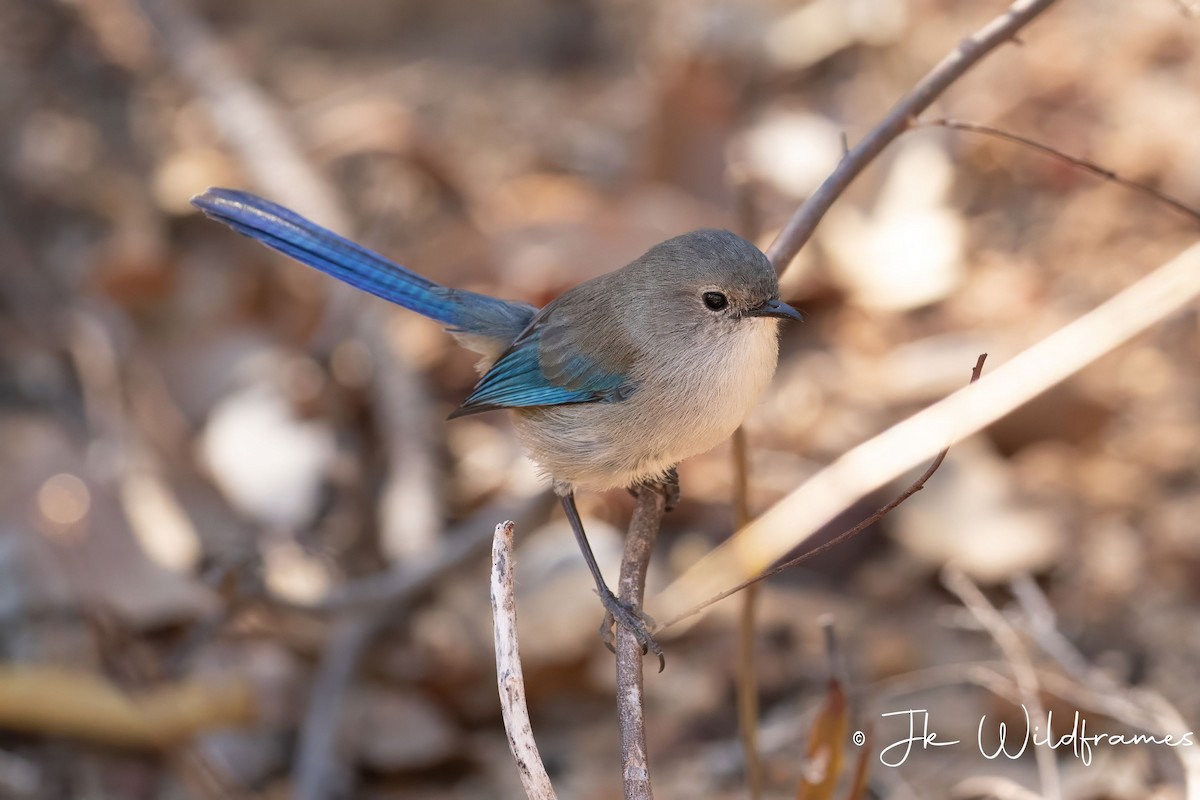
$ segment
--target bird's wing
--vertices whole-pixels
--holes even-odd
[[[545,406],[598,402],[613,402],[626,399],[637,387],[629,378],[631,351],[606,339],[602,357],[582,345],[580,332],[589,329],[583,320],[571,325],[554,313],[554,303],[538,315],[530,325],[482,377],[471,394],[450,417],[457,417],[499,408]]]

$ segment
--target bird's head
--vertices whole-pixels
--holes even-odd
[[[691,329],[735,330],[759,321],[773,321],[779,319],[803,320],[799,312],[779,299],[779,286],[776,274],[768,259],[755,245],[731,232],[718,229],[701,229],[665,241],[651,249],[641,260],[648,283],[646,292],[661,302],[661,306],[689,323]]]

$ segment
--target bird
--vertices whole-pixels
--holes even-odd
[[[643,648],[658,655],[660,672],[666,663],[642,612],[620,601],[604,582],[577,510],[575,492],[659,486],[670,500],[678,498],[678,463],[708,450],[730,436],[750,412],[773,377],[777,363],[780,320],[803,320],[801,313],[780,300],[778,278],[769,260],[755,245],[730,231],[710,228],[691,231],[659,243],[627,265],[574,286],[543,307],[442,286],[279,205],[245,191],[213,187],[190,201],[205,215],[296,260],[355,287],[441,323],[460,345],[480,355],[477,384],[450,419],[503,408],[512,411],[517,439],[550,482],[560,500],[606,612],[605,629],[611,621],[630,629]]]

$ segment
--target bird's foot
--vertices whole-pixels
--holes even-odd
[[[615,642],[616,638],[615,626],[619,625],[629,631],[641,645],[643,654],[652,653],[658,658],[660,674],[665,668],[665,657],[661,647],[651,634],[651,630],[656,624],[652,617],[639,609],[635,608],[619,599],[608,590],[600,592],[601,601],[607,611],[600,627],[600,636],[606,647],[612,652],[616,652]]]
[[[671,467],[665,474],[663,479],[659,485],[665,497],[665,511],[672,511],[677,507],[680,501],[681,492],[678,472],[676,467]]]
[[[630,487],[627,491],[636,499],[639,491],[645,488],[662,492],[665,499],[665,511],[672,511],[679,505],[681,493],[678,473],[676,467],[671,467],[661,479],[649,481]]]

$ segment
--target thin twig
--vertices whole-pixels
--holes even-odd
[[[738,630],[738,650],[736,668],[736,688],[739,731],[742,744],[749,795],[752,800],[759,800],[763,791],[763,766],[758,751],[759,700],[755,650],[757,626],[756,622],[758,593],[756,585],[752,585],[742,594]],[[734,513],[735,531],[740,529],[750,522],[748,502],[748,463],[744,428],[738,427],[733,436],[734,496]]]
[[[830,679],[838,681],[845,688],[849,683],[836,630],[834,615],[830,614],[823,614],[817,620],[821,628],[826,656],[829,668]]]
[[[1036,719],[1046,719],[1046,713],[1040,697],[1037,674],[1028,652],[1016,631],[961,569],[951,565],[943,571],[942,582],[953,593],[984,627],[1001,650],[1013,673],[1024,708]],[[1052,749],[1034,747],[1042,795],[1050,800],[1062,800],[1061,781]]]
[[[966,39],[950,54],[943,59],[903,98],[891,109],[881,122],[845,156],[831,174],[791,217],[766,252],[777,271],[782,274],[803,246],[811,237],[817,225],[834,202],[860,173],[894,140],[911,127],[913,120],[953,83],[991,51],[1006,41],[1013,39],[1016,33],[1053,4],[1056,0],[1018,0],[1009,7],[1008,11]]]
[[[617,626],[616,651],[617,698],[622,754],[622,778],[625,800],[653,800],[649,771],[645,729],[643,691],[643,649],[636,636],[621,626]],[[649,562],[665,509],[665,494],[656,487],[643,486],[638,489],[636,506],[631,520],[623,554],[618,584],[619,599],[636,610],[641,610]]]
[[[1129,725],[1160,735],[1177,735],[1188,728],[1182,716],[1175,707],[1160,694],[1148,688],[1133,689],[1120,684],[1105,672],[1094,667],[1058,629],[1052,607],[1036,583],[1027,576],[1016,578],[1010,585],[1025,617],[1027,631],[1043,650],[1055,660],[1082,689],[1090,693],[1106,714]],[[1186,800],[1200,800],[1200,755],[1191,747],[1172,747],[1184,771]]]
[[[1026,147],[1112,182],[1153,199],[1190,218],[1195,222],[1200,222],[1200,211],[1167,194],[1142,183],[1121,177],[1114,171],[1089,160],[1068,154],[1038,141],[1000,129],[986,125],[947,118],[918,121],[913,128],[931,128],[936,127],[979,134]]]
[[[807,561],[855,537],[877,522],[920,490],[940,467],[952,446],[948,445],[940,451],[926,470],[897,497],[848,530],[784,563],[778,565],[698,603],[675,615],[660,625],[658,629],[667,628],[701,612],[710,606],[736,593]],[[973,384],[979,380],[987,354],[981,354],[972,370],[969,383]]]
[[[491,539],[477,536],[481,515],[476,515],[462,525],[466,529],[446,535],[438,552],[407,569],[385,573],[376,579],[353,584],[350,591],[335,595],[321,610],[336,608],[344,612],[336,622],[326,646],[310,696],[310,703],[301,730],[294,777],[297,800],[323,800],[337,795],[347,776],[337,758],[336,735],[346,692],[356,673],[359,660],[372,640],[397,614],[434,585],[442,576],[483,552],[483,546]],[[548,506],[549,493],[544,493],[522,505],[534,517],[538,508]]]
[[[526,700],[525,688],[517,638],[513,541],[515,525],[510,520],[495,526],[492,546],[491,599],[497,667],[497,681],[503,719],[510,749],[518,768],[522,784],[529,800],[555,800],[556,796],[533,736]]]
[[[1032,578],[1023,574],[1011,579],[1009,586],[1023,613],[1026,631],[1036,643],[1071,676],[1082,683],[1095,685],[1093,669],[1080,652],[1062,635],[1057,626],[1057,617],[1050,603]],[[1105,690],[1116,688],[1116,684],[1101,672]]]
[[[739,733],[742,745],[749,800],[759,800],[763,794],[764,768],[758,751],[759,693],[756,659],[758,586],[751,586],[742,594],[738,628],[738,647],[736,663],[736,695]],[[739,427],[732,436],[731,464],[733,475],[732,497],[734,530],[739,530],[750,522],[749,491],[749,463],[747,439],[744,427]],[[758,186],[747,169],[732,165],[729,170],[730,181],[736,192],[738,230],[742,236],[752,241],[757,239],[761,228],[761,215],[757,200]]]

